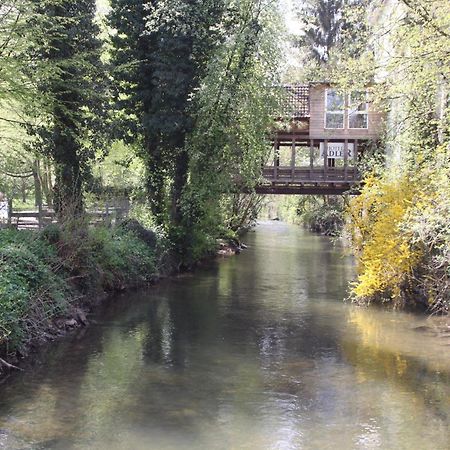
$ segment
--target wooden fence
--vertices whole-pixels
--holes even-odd
[[[0,219],[0,227],[10,227],[18,229],[41,229],[52,223],[57,223],[57,218],[54,210],[44,206],[35,210],[14,210],[13,203],[10,199],[6,205],[3,205],[4,212]],[[95,226],[100,224],[108,226],[113,226],[121,220],[128,217],[130,209],[130,203],[128,199],[123,200],[107,202],[103,204],[95,204],[86,210],[86,215],[89,219],[90,224]]]

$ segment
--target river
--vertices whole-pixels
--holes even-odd
[[[362,308],[343,302],[354,273],[352,258],[343,255],[342,248],[326,239],[282,223],[263,223],[245,238],[250,248],[238,256],[220,260],[194,273],[167,280],[150,289],[122,295],[100,309],[93,318],[91,326],[44,348],[26,371],[11,377],[0,388],[0,449],[156,449],[252,449],[327,449],[448,450],[450,446],[450,338],[435,332],[435,321],[419,315]]]

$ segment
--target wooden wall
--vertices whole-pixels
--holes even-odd
[[[347,129],[347,111],[344,117],[344,129],[325,129],[325,92],[328,86],[324,84],[312,85],[310,89],[310,139],[327,139],[331,140],[336,139],[376,139],[382,133],[384,118],[383,114],[374,110],[370,103],[369,106],[368,129]]]

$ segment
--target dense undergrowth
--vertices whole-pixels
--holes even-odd
[[[298,211],[302,223],[311,231],[329,236],[338,236],[341,234],[344,223],[344,203],[342,199],[337,196],[308,199],[306,199],[302,202],[300,202]]]
[[[313,232],[329,236],[338,237],[341,233],[344,225],[345,217],[345,206],[344,199],[340,196],[326,196],[316,195],[290,196],[276,196],[270,197],[266,202],[262,211],[262,216],[271,219],[275,218],[290,223],[301,225]]]
[[[57,226],[50,226],[40,233],[5,229],[0,231],[0,349],[3,354],[16,352],[27,348],[28,344],[41,336],[51,325],[54,317],[69,315],[75,306],[88,305],[101,293],[109,292],[143,284],[152,280],[157,272],[157,254],[161,252],[154,234],[133,221],[125,223],[115,229],[82,227],[67,229]]]
[[[356,300],[363,303],[387,303],[397,307],[425,308],[434,313],[448,313],[450,305],[450,227],[448,219],[450,212],[450,198],[448,190],[450,185],[450,173],[446,151],[436,152],[434,165],[426,164],[414,172],[406,172],[398,176],[368,177],[360,197],[355,198],[350,204],[349,211],[351,218],[351,241],[357,257],[359,277],[352,290]]]

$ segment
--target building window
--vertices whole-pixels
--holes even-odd
[[[353,129],[368,129],[368,110],[367,93],[359,91],[360,92],[353,92],[349,94],[348,115],[348,128]]]
[[[344,129],[344,122],[345,100],[344,95],[336,91],[331,89],[327,89],[325,103],[326,101],[325,128],[334,129]]]

